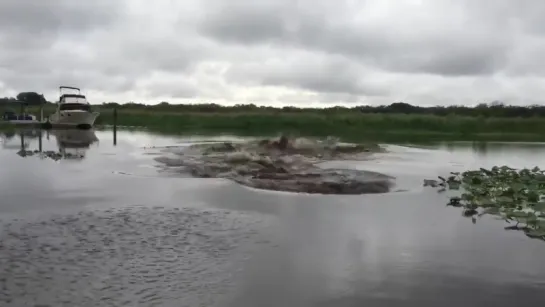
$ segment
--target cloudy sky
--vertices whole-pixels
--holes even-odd
[[[156,103],[165,100],[173,103],[212,102],[223,104],[246,103],[277,105],[388,104],[397,100],[420,105],[472,104],[500,100],[513,104],[545,103],[545,1],[540,0],[154,0],[0,0],[0,96],[12,96],[22,91],[43,92],[49,100],[55,100],[59,84],[81,86],[93,104],[105,101]]]

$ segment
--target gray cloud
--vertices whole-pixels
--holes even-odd
[[[259,2],[248,1],[237,1],[235,6],[224,2],[213,7],[212,11],[202,18],[200,26],[203,33],[214,39],[227,43],[248,44],[272,44],[281,47],[294,47],[348,56],[360,61],[393,71],[404,72],[430,73],[444,75],[461,75],[488,74],[500,69],[508,51],[511,38],[506,32],[496,33],[494,28],[479,24],[472,28],[464,28],[464,22],[455,22],[438,18],[431,18],[430,23],[420,24],[418,20],[412,25],[411,18],[419,18],[420,12],[413,17],[407,16],[405,22],[402,15],[398,19],[388,20],[381,28],[371,23],[355,22],[344,16],[336,16],[328,11],[315,12],[311,9],[315,2],[299,1],[300,6],[295,6],[293,1],[277,1],[275,5],[263,5]],[[438,27],[438,31],[429,27]],[[432,9],[429,14],[435,14]]]
[[[2,0],[0,7],[0,96],[13,95],[20,91],[35,90],[55,98],[55,90],[59,84],[79,85],[95,97],[92,101],[131,101],[156,102],[167,100],[175,102],[202,101],[233,103],[301,104],[308,103],[388,103],[401,100],[416,104],[469,103],[495,99],[522,104],[543,96],[545,66],[540,59],[545,50],[545,23],[542,19],[545,3],[538,0],[509,1],[431,0],[367,0],[363,1],[289,0],[189,0],[182,3],[169,0],[72,1],[68,0],[33,1],[29,0]]]
[[[0,79],[15,91],[34,90],[42,92],[50,91],[58,86],[63,81],[76,83],[81,82],[93,82],[92,77],[96,77],[101,74],[94,63],[85,62],[85,53],[94,53],[96,46],[86,46],[86,38],[97,30],[106,29],[115,25],[124,7],[121,2],[113,2],[101,0],[93,2],[81,2],[64,0],[33,1],[29,0],[2,0],[0,4],[0,39],[2,43],[2,49],[0,53],[0,66],[1,70]]]
[[[43,34],[46,32],[73,32],[78,33],[99,26],[105,27],[117,20],[117,17],[122,8],[122,1],[109,1],[105,0],[89,1],[53,0],[40,1],[28,0],[2,0],[0,3],[0,26],[3,30],[23,32],[32,31],[34,35]]]
[[[370,82],[364,82],[365,74],[365,68],[339,56],[329,56],[318,55],[306,52],[292,52],[291,53],[297,55],[290,59],[277,58],[266,63],[259,62],[236,65],[232,66],[226,73],[227,78],[232,82],[247,85],[257,85],[291,87],[325,94],[329,93],[340,94],[345,93],[374,96],[388,94],[387,88]]]

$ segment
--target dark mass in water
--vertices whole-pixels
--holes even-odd
[[[246,186],[254,188],[281,191],[324,194],[351,194],[384,193],[389,192],[393,184],[393,177],[380,173],[360,170],[346,169],[329,169],[318,167],[318,163],[330,160],[358,160],[367,159],[374,153],[384,151],[379,145],[349,144],[341,144],[336,140],[329,138],[325,140],[315,140],[304,138],[297,138],[291,139],[285,136],[276,139],[268,139],[238,143],[229,142],[210,144],[197,144],[178,150],[168,149],[171,153],[175,153],[175,157],[159,156],[156,160],[172,167],[181,167],[181,172],[187,172],[198,178],[227,178]]]

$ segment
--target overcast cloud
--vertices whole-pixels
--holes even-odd
[[[225,104],[246,103],[307,106],[339,104],[388,104],[397,100],[419,105],[473,104],[498,100],[521,105],[545,102],[545,0],[205,0],[103,0],[85,1],[63,0],[0,0],[0,96],[13,96],[22,91],[43,92],[49,100],[56,100],[58,85],[80,85],[93,104],[105,101],[156,103],[166,100],[173,103],[210,102]]]

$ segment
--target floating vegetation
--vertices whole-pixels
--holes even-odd
[[[47,158],[57,161],[62,159],[66,159],[79,160],[84,158],[85,156],[82,154],[76,154],[64,152],[47,151],[43,151],[35,150],[34,151],[28,150],[21,150],[17,152],[18,156],[25,158],[25,157],[36,156],[42,159]]]
[[[460,190],[459,195],[451,196],[446,206],[463,207],[463,215],[471,219],[475,223],[477,218],[487,214],[501,217],[504,220],[512,225],[504,228],[508,230],[519,230],[524,232],[528,237],[545,240],[545,171],[537,167],[530,169],[515,169],[505,166],[496,166],[490,169],[482,168],[461,173],[453,172],[446,178],[440,177],[436,180],[424,180],[424,186],[438,188],[440,193],[449,190]]]

